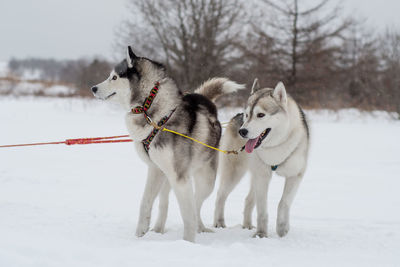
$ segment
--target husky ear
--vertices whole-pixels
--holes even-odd
[[[137,58],[137,57],[132,50],[131,46],[128,46],[127,51],[127,58],[126,58],[128,65],[129,68],[132,68],[133,67],[133,63]]]
[[[273,96],[275,99],[276,100],[284,105],[288,104],[287,103],[287,96],[285,87],[283,83],[281,82],[279,82],[276,86],[273,92]]]
[[[251,90],[251,94],[252,94],[259,90],[260,88],[259,81],[258,83],[258,78],[255,78],[255,79],[252,86]]]

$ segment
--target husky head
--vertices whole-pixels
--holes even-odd
[[[126,58],[114,67],[109,76],[105,81],[92,87],[91,89],[95,97],[106,101],[115,102],[124,106],[124,107],[131,108],[133,102],[140,101],[147,95],[154,83],[165,77],[165,67],[161,64],[146,58],[136,56],[129,45],[128,47]],[[149,86],[151,88],[146,88],[148,92],[142,92],[141,88]]]
[[[246,152],[251,153],[263,143],[273,145],[279,143],[280,139],[284,138],[289,128],[289,120],[287,112],[287,96],[284,84],[280,82],[276,85],[275,89],[265,88],[261,89],[256,78],[254,82],[245,112],[244,121],[242,126],[239,130],[239,134],[244,138],[248,140],[245,145]]]

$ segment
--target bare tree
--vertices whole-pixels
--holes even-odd
[[[366,29],[362,24],[354,24],[348,31],[346,39],[342,44],[340,57],[337,62],[342,72],[338,75],[340,83],[337,86],[336,92],[340,94],[345,106],[369,108],[377,107],[382,104],[382,89],[380,83],[380,73],[379,44],[377,36],[370,29]]]
[[[132,43],[141,54],[154,58],[158,58],[164,62],[178,82],[186,88],[192,89],[200,83],[213,76],[226,74],[237,61],[234,44],[237,42],[242,29],[240,25],[242,21],[242,7],[239,0],[166,0],[162,1],[152,0],[130,0],[129,3],[132,17],[124,23],[124,28],[134,29],[127,32],[119,32],[119,43],[127,44]]]
[[[297,0],[284,0],[280,1],[264,0],[260,0],[258,4],[266,10],[268,17],[256,17],[254,22],[252,23],[255,34],[269,43],[269,47],[268,52],[272,58],[273,64],[280,69],[275,71],[278,77],[290,85],[292,93],[302,100],[311,94],[318,95],[325,80],[332,77],[332,73],[335,71],[334,64],[336,54],[339,52],[339,48],[343,38],[343,32],[353,23],[348,19],[342,19],[340,16],[341,5],[337,5],[332,9],[328,0],[323,0],[314,6],[306,8],[303,1]],[[270,65],[270,61],[262,63],[265,59],[265,53],[261,53],[258,59],[258,64],[261,62],[263,66]],[[311,92],[306,93],[306,89]],[[249,50],[253,49],[251,45]]]
[[[382,87],[384,91],[383,95],[386,100],[386,106],[381,107],[386,110],[394,110],[398,113],[398,117],[400,120],[400,52],[400,31],[395,29],[388,30],[381,38],[380,42],[382,65]]]
[[[108,61],[98,59],[94,59],[90,61],[81,61],[78,65],[78,71],[74,83],[78,90],[78,93],[82,96],[92,96],[90,89],[93,85],[97,84],[103,81],[105,77],[107,77],[110,71],[111,67]]]

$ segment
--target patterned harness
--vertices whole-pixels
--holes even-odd
[[[132,109],[131,112],[135,114],[141,114],[143,113],[147,123],[153,126],[152,122],[153,123],[150,117],[148,116],[147,111],[151,106],[151,105],[159,90],[160,83],[156,82],[149,95],[144,101],[143,105],[142,106],[138,106]],[[153,129],[147,137],[141,141],[143,145],[146,152],[148,153],[150,146],[151,143],[157,134],[160,130],[160,127],[167,123],[167,122],[174,112],[175,108],[168,116],[164,116],[157,124],[159,128],[153,127]]]

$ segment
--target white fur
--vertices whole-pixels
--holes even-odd
[[[126,51],[126,60],[129,68],[132,68],[133,67],[132,60],[134,60],[130,57],[129,50],[129,46],[128,49]]]
[[[263,143],[250,154],[243,152],[237,157],[221,154],[220,161],[221,180],[217,196],[214,221],[214,227],[225,227],[224,208],[227,197],[237,184],[248,169],[251,174],[251,187],[245,203],[243,227],[249,229],[253,228],[251,217],[254,206],[257,205],[257,230],[254,236],[266,237],[268,220],[267,205],[267,199],[268,187],[272,174],[271,166],[278,165],[277,174],[286,178],[285,186],[278,209],[277,226],[276,230],[279,236],[285,236],[289,230],[289,218],[290,208],[306,168],[308,151],[308,136],[301,119],[301,115],[297,105],[292,98],[288,98],[283,84],[279,83],[273,91],[273,97],[281,106],[283,111],[271,116],[262,106],[271,103],[271,97],[267,96],[257,102],[256,106],[248,106],[242,128],[249,129],[248,138],[255,138],[264,130],[270,127],[272,130]],[[247,140],[239,137],[235,127],[229,126],[221,141],[225,149],[231,149],[244,145]],[[260,112],[265,113],[265,117],[259,118],[255,115]],[[248,113],[253,109],[253,114]]]
[[[285,87],[283,83],[281,82],[279,82],[275,88],[273,94],[274,98],[278,101],[283,105],[286,105],[287,103],[287,95]]]
[[[108,78],[104,81],[96,86],[98,90],[95,95],[97,98],[111,102],[119,104],[128,109],[130,106],[129,98],[131,93],[130,90],[129,80],[124,78],[120,78],[117,73],[113,70],[110,74]],[[115,75],[117,78],[116,80],[112,80]],[[110,95],[116,93],[112,96]]]
[[[174,151],[171,142],[162,147],[151,147],[148,153],[144,150],[143,145],[140,141],[147,137],[153,129],[152,125],[145,124],[143,115],[130,112],[137,104],[141,106],[142,102],[130,103],[134,92],[141,92],[141,98],[142,94],[147,96],[156,81],[160,83],[157,97],[153,99],[152,106],[157,106],[157,113],[152,117],[153,121],[159,121],[173,110],[181,105],[182,98],[173,80],[166,77],[162,69],[155,67],[151,62],[144,59],[134,59],[140,60],[140,69],[142,76],[134,90],[130,89],[131,84],[128,79],[119,77],[113,70],[109,78],[97,86],[98,89],[94,96],[112,102],[116,102],[126,109],[125,121],[131,137],[134,141],[135,147],[140,158],[148,164],[149,171],[145,188],[140,207],[140,214],[136,232],[136,236],[142,236],[149,230],[152,208],[155,199],[159,194],[160,200],[159,208],[160,212],[153,231],[164,233],[165,225],[167,215],[169,191],[171,187],[177,198],[184,225],[184,239],[194,243],[196,232],[211,232],[211,230],[205,227],[201,219],[200,213],[203,202],[211,193],[214,187],[216,174],[215,163],[201,153],[202,147],[195,143],[188,143],[193,146],[192,154],[187,156],[188,160],[183,171],[178,173],[174,165],[179,157]],[[243,87],[224,78],[210,80],[199,88],[199,92],[211,98],[225,93],[232,92]],[[198,112],[196,119],[196,126],[193,132],[193,137],[200,140],[207,140],[210,132],[209,128],[210,118],[205,114]],[[132,66],[132,60],[128,51],[127,56],[127,62]],[[182,138],[180,142],[189,142]],[[195,192],[193,192],[193,182],[195,186]],[[173,113],[171,120],[175,117]],[[143,99],[136,100],[143,101]]]
[[[259,84],[258,78],[255,78],[255,79],[252,86],[251,90],[251,94],[252,94],[256,91],[260,89],[260,85]]]
[[[205,96],[212,100],[214,100],[220,96],[221,95],[226,94],[233,93],[239,90],[245,89],[245,85],[241,84],[239,84],[226,78],[219,77],[215,77],[208,80],[203,83],[200,87],[195,90],[195,93],[204,95]]]
[[[245,89],[245,85],[243,84],[239,84],[233,81],[229,80],[227,80],[223,85],[223,92],[224,94],[233,93],[239,90]]]

